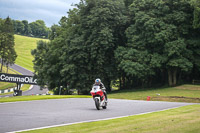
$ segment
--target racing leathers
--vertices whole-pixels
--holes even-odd
[[[92,85],[95,86],[97,85],[101,87],[100,88],[103,92],[105,96],[106,100],[107,103],[107,96],[106,89],[103,83],[101,82],[100,84],[96,84],[96,83]]]

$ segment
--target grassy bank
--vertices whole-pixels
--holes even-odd
[[[124,90],[116,91],[110,94],[109,93],[109,98],[121,99],[140,100],[147,100],[147,96],[150,96],[150,100],[157,101],[163,101],[182,102],[189,102],[200,103],[200,85],[180,85],[182,86],[174,87],[164,88],[150,89],[146,89],[128,90]]]
[[[23,133],[51,133],[49,132],[56,133],[78,133],[76,132],[85,133],[128,133],[132,132],[137,133],[190,133],[188,132],[194,133],[198,133],[200,130],[200,112],[200,105],[192,105],[190,106],[186,106],[174,109],[146,114],[133,116],[122,118],[110,120],[94,122],[85,123],[59,127],[51,128],[47,129],[37,130],[25,132]]]
[[[18,35],[15,35],[15,49],[17,53],[18,57],[17,55],[16,64],[17,64],[29,70],[34,71],[33,68],[33,62],[32,64],[33,56],[31,54],[31,50],[36,48],[37,45],[37,41],[41,40],[45,41],[49,41],[46,39],[35,38]],[[16,85],[15,83],[1,82],[0,83],[0,89],[6,89],[15,87]],[[12,69],[8,69],[8,73],[10,74],[14,74],[19,73]],[[22,87],[22,90],[28,90],[26,89],[30,87],[30,85],[24,85],[26,86]],[[5,66],[3,69],[3,73],[7,73],[7,69]],[[4,95],[5,94],[0,94],[0,95]],[[9,94],[11,93],[6,93]]]
[[[19,64],[17,65],[21,66],[31,71],[35,71],[33,69],[33,65],[32,60],[33,62],[33,56],[31,54],[31,50],[36,48],[37,44],[37,41],[41,40],[45,41],[49,41],[46,39],[35,38],[18,35],[15,35],[15,49],[17,53],[18,57],[17,55],[16,64]]]
[[[90,96],[78,95],[40,95],[38,96],[20,96],[14,97],[4,98],[0,98],[0,103],[5,102],[10,102],[25,101],[40,100],[55,99],[71,98],[91,98]]]

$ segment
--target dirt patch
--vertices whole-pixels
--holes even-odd
[[[196,103],[200,103],[200,98],[185,97],[183,96],[159,96],[155,97],[152,97],[151,100],[156,101],[165,101],[180,102],[189,102]]]
[[[174,87],[178,89],[189,90],[200,90],[200,86],[192,85],[181,85],[183,86]]]

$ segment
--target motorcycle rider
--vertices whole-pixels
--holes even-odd
[[[104,85],[98,77],[96,80],[95,78],[95,84],[94,82],[93,86],[99,85],[97,86],[101,86],[100,87],[103,92],[105,96],[105,98],[107,103],[107,96],[106,89]]]

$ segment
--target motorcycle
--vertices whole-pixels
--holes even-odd
[[[100,110],[101,106],[104,110],[105,109],[107,108],[107,104],[105,96],[101,88],[99,87],[101,86],[93,86],[91,91],[90,92],[93,97],[93,99],[94,99],[97,110]]]

